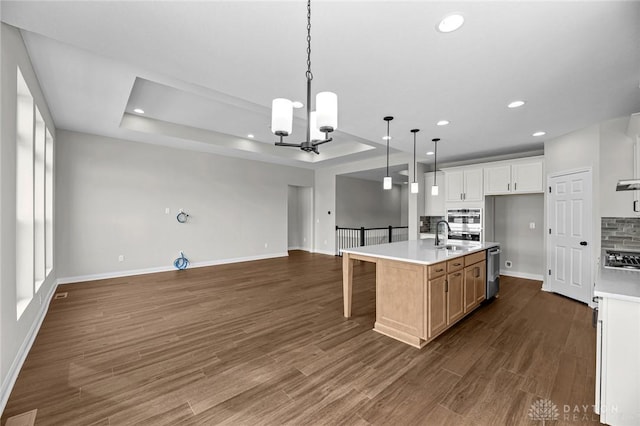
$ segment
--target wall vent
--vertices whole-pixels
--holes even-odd
[[[59,293],[56,293],[54,297],[54,299],[62,299],[67,298],[68,294],[68,292],[63,292]]]

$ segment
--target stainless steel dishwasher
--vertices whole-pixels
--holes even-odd
[[[496,296],[499,290],[500,268],[500,254],[501,252],[500,247],[493,247],[487,250],[487,268],[486,291],[486,298],[489,299]]]

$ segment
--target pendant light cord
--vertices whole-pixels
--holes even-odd
[[[414,184],[416,181],[416,133],[418,132],[414,132],[414,138],[413,151],[414,173]]]
[[[437,175],[437,143],[439,139],[434,139],[435,146],[434,153],[434,186],[437,186],[437,181],[436,183]]]
[[[389,176],[389,144],[390,138],[389,134],[390,120],[387,120],[387,157],[386,172],[386,176]]]
[[[307,66],[306,77],[309,81],[313,79],[313,75],[311,69],[311,0],[308,0],[307,5]]]

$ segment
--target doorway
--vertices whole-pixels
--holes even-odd
[[[312,217],[313,213],[312,204],[312,188],[288,185],[288,250],[298,250],[311,251],[312,243],[311,239],[312,231]]]
[[[588,304],[592,298],[593,269],[592,236],[593,232],[592,213],[592,170],[580,171],[553,175],[548,178],[547,208],[548,226],[547,252],[548,256],[548,289],[552,291]]]

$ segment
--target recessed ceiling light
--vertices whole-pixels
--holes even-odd
[[[441,120],[436,123],[438,127],[439,126],[444,126],[449,124],[451,123],[447,120]]]
[[[249,138],[253,138],[256,137],[252,134],[248,134],[247,137]]]
[[[430,152],[426,152],[426,155],[430,156],[435,154],[434,153],[433,151],[432,151],[428,151]]]
[[[292,107],[298,109],[303,107],[305,105],[301,102],[299,101],[296,101],[292,102]]]
[[[133,111],[136,113],[140,114],[144,114],[144,110],[140,108],[135,108]]]
[[[390,136],[383,136],[382,139],[385,140],[390,140],[393,138]]]
[[[441,20],[437,27],[438,31],[445,33],[453,32],[458,29],[462,26],[464,22],[464,18],[462,15],[455,13],[446,16]]]
[[[536,137],[543,136],[547,133],[543,131],[539,131],[534,133],[533,134],[532,136]]]
[[[508,104],[508,108],[517,108],[523,106],[525,103],[525,101],[521,100],[516,100],[518,101],[514,101]]]

